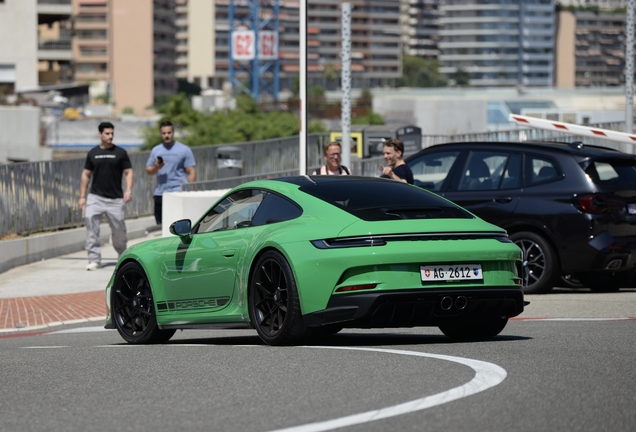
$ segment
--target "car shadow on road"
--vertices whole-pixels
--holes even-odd
[[[531,340],[531,337],[508,335],[501,335],[487,341],[455,341],[443,335],[427,334],[383,333],[374,334],[366,333],[343,332],[335,335],[316,338],[309,341],[305,346],[363,347],[376,346],[433,345],[467,343],[498,343],[516,341]],[[251,336],[221,337],[182,339],[171,340],[167,344],[174,345],[197,344],[246,346],[253,345],[267,346],[257,335]]]

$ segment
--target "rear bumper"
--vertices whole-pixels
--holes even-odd
[[[306,325],[312,327],[338,323],[344,327],[357,328],[372,328],[434,326],[459,322],[476,322],[504,316],[513,317],[522,313],[524,309],[523,289],[514,287],[494,288],[464,289],[455,289],[407,290],[392,292],[369,292],[354,294],[335,295],[331,297],[326,309],[302,316]]]
[[[564,273],[574,273],[594,271],[595,272],[620,272],[632,270],[636,268],[636,237],[622,237],[618,238],[614,237],[606,231],[604,231],[590,239],[573,250],[569,251],[567,259],[562,258]]]

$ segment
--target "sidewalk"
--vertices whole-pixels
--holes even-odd
[[[0,334],[19,331],[43,329],[54,326],[80,322],[105,322],[106,313],[105,298],[105,287],[113,272],[118,255],[110,243],[102,244],[102,268],[95,271],[86,271],[87,255],[85,250],[17,267],[0,274]],[[160,237],[162,232],[156,231],[141,237],[128,240],[128,246],[150,239]]]

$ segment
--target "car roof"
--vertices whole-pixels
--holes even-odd
[[[512,141],[502,142],[474,141],[457,142],[438,144],[425,148],[422,152],[432,149],[437,149],[445,147],[456,146],[466,147],[471,146],[479,146],[498,147],[510,149],[526,150],[531,149],[567,153],[578,156],[597,158],[612,156],[629,157],[634,158],[636,155],[621,152],[612,148],[586,144],[579,142],[550,142],[530,141],[516,142]],[[419,152],[406,159],[411,159],[421,153]]]

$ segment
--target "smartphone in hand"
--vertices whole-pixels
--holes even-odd
[[[162,157],[161,156],[157,156],[157,159],[159,163],[163,164],[164,162]]]

